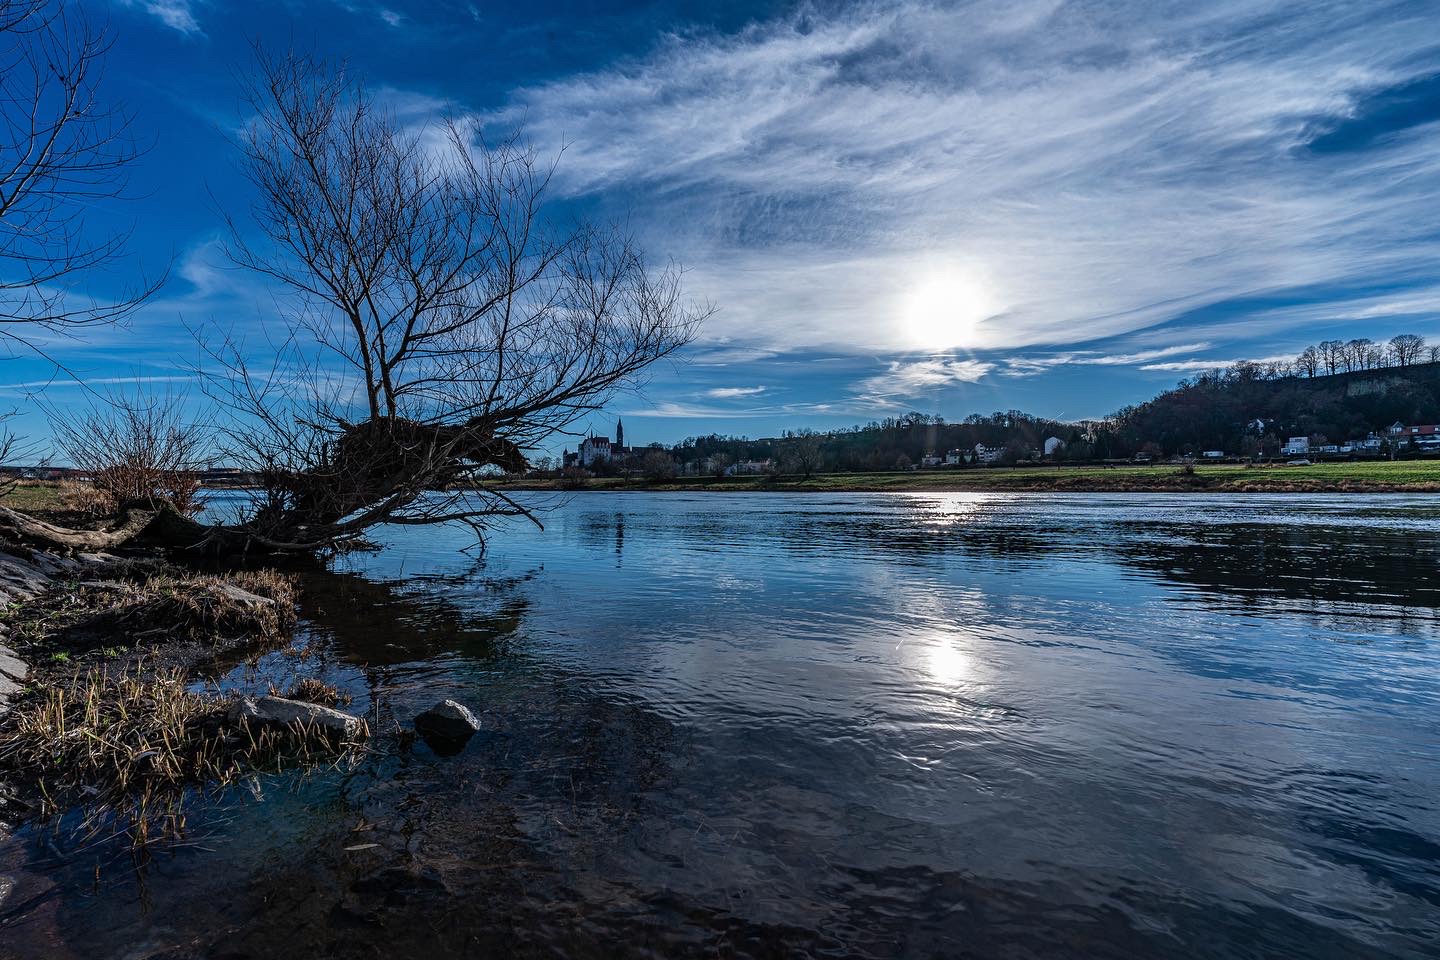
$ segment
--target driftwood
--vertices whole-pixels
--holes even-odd
[[[53,525],[8,507],[0,506],[0,536],[21,543],[36,545],[62,552],[82,551],[89,552],[112,549],[134,540],[149,527],[161,511],[153,508],[147,509],[136,506],[127,507],[120,512],[115,525],[97,530],[80,530]]]

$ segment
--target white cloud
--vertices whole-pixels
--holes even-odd
[[[894,0],[827,17],[812,11],[728,37],[676,35],[639,60],[515,92],[511,106],[485,119],[500,127],[522,121],[544,151],[567,147],[556,184],[570,195],[621,193],[656,252],[676,255],[691,267],[690,288],[722,306],[706,335],[764,349],[821,348],[859,353],[916,349],[901,320],[907,293],[955,271],[983,280],[973,303],[940,304],[931,325],[973,350],[1073,344],[1140,331],[1220,299],[1314,284],[1403,280],[1432,269],[1440,249],[1427,227],[1440,215],[1440,124],[1410,131],[1385,149],[1336,157],[1308,156],[1304,148],[1319,118],[1352,114],[1361,96],[1411,76],[1429,42],[1422,12],[1401,4],[1292,3],[1286,0],[1098,5],[978,2],[950,5]],[[965,319],[981,304],[984,316],[972,327]]]
[[[195,11],[196,4],[190,0],[121,0],[126,7],[137,7],[160,20],[165,26],[185,34],[199,34],[201,30]]]
[[[1033,376],[1059,366],[1082,365],[1115,366],[1132,366],[1145,364],[1162,358],[1207,349],[1212,345],[1208,342],[1196,342],[1119,354],[1103,354],[1091,351],[1070,352],[1052,355],[1008,357],[1004,359],[1003,375],[1011,378]]]
[[[755,396],[766,392],[767,388],[762,386],[754,387],[735,387],[715,388],[705,391],[705,395],[713,398],[720,399],[738,398]]]
[[[402,15],[392,10],[383,8],[378,11],[379,17],[389,26],[393,28],[399,27],[403,21]]]
[[[865,379],[857,385],[860,398],[872,402],[883,402],[899,398],[917,397],[962,383],[972,383],[981,380],[995,369],[994,363],[972,359],[940,358],[895,361],[889,362],[885,373]]]
[[[624,417],[691,418],[703,419],[710,418],[745,418],[812,415],[830,412],[836,409],[834,404],[820,402],[774,405],[746,408],[719,407],[671,401],[661,401],[648,406],[635,406],[618,411],[618,415]]]
[[[1252,362],[1260,364],[1285,362],[1294,358],[1286,355],[1257,358],[1197,359],[1178,361],[1168,361],[1143,365],[1140,369],[1149,371],[1192,372],[1227,368],[1237,363]]]

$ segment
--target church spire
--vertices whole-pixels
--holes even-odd
[[[624,447],[624,439],[623,422],[617,418],[616,437],[616,446],[622,448]]]

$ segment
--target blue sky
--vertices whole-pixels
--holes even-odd
[[[1148,397],[1193,370],[1244,358],[1287,357],[1314,340],[1413,332],[1440,340],[1440,12],[1434,3],[1104,2],[652,3],[134,0],[94,6],[117,34],[107,85],[155,145],[134,168],[131,202],[96,213],[94,229],[134,222],[133,256],[121,271],[174,263],[171,283],[129,326],[46,347],[93,382],[139,378],[190,390],[183,366],[197,354],[188,326],[259,329],[275,307],[266,289],[219,257],[219,207],[242,215],[249,200],[226,136],[244,121],[236,77],[248,68],[251,40],[347,59],[408,118],[464,114],[502,131],[522,125],[542,153],[564,150],[555,184],[556,210],[626,218],[655,259],[683,263],[690,292],[718,309],[682,362],[659,369],[643,395],[618,399],[630,442],[674,441],[695,433],[771,434],[786,427],[850,425],[914,409],[948,417],[1013,408],[1066,419],[1097,416]],[[0,401],[22,411],[21,431],[43,436],[29,386],[52,377],[44,362],[20,355],[0,363]],[[45,396],[59,406],[81,392],[57,380]]]

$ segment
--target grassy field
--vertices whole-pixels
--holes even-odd
[[[56,481],[20,480],[0,488],[0,505],[24,512],[74,509],[75,485]]]
[[[1102,467],[1098,466],[993,468],[817,475],[806,481],[798,477],[771,478],[754,476],[724,478],[688,477],[660,483],[614,478],[589,479],[582,489],[618,491],[630,490],[798,492],[881,492],[885,491],[950,492],[988,491],[1207,492],[1440,492],[1440,460],[1421,461],[1369,461],[1289,466],[1197,465],[1191,473],[1175,465]],[[559,489],[557,484],[547,480],[496,484],[503,489]]]

